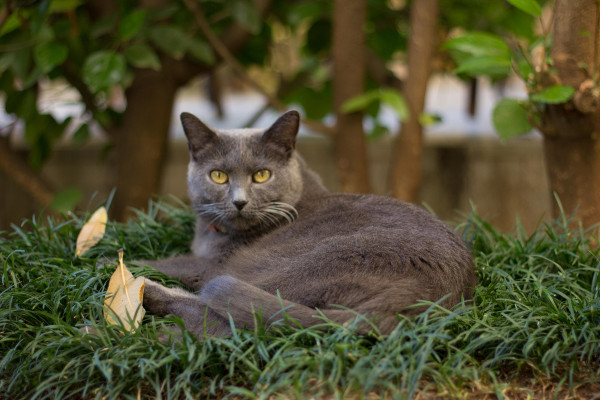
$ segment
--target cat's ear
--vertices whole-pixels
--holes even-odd
[[[216,141],[217,139],[217,134],[199,119],[190,113],[185,112],[180,115],[180,118],[188,141],[188,145],[191,154],[194,160],[197,153],[208,145]]]
[[[274,145],[283,150],[285,155],[289,157],[295,148],[296,137],[299,129],[300,120],[300,116],[298,112],[294,110],[287,112],[277,119],[270,128],[266,130],[261,139],[262,142],[266,144]]]

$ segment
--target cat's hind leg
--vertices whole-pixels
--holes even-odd
[[[280,298],[245,282],[228,275],[223,275],[212,279],[200,290],[200,299],[203,304],[207,304],[211,310],[222,317],[231,316],[236,326],[241,327],[253,328],[256,319],[260,316],[264,325],[269,325],[281,322],[286,316],[295,320],[303,327],[307,327],[321,324],[329,320],[341,324],[354,320],[358,317],[359,322],[357,331],[365,333],[371,330],[371,326],[367,323],[363,317],[353,311],[341,309],[326,309],[318,310]]]
[[[146,309],[156,315],[164,316],[169,315],[175,315],[181,318],[185,324],[186,329],[193,333],[200,338],[206,336],[226,336],[232,333],[228,319],[219,315],[206,306],[197,295],[179,288],[168,288],[146,278],[143,300],[143,304]]]

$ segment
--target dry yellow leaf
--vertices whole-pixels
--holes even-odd
[[[105,231],[107,220],[107,212],[105,207],[100,207],[94,212],[90,218],[82,228],[77,238],[75,258],[79,256],[99,242],[103,236]]]
[[[122,324],[125,329],[130,332],[138,327],[145,314],[145,310],[142,305],[145,280],[143,277],[135,278],[123,263],[123,250],[119,249],[119,264],[110,279],[104,303],[104,317],[110,324],[117,325]]]

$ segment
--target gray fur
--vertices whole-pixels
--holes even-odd
[[[317,175],[308,169],[302,159],[294,150],[299,121],[298,113],[290,110],[266,130],[217,131],[208,127],[190,113],[180,116],[188,139],[191,157],[188,173],[190,198],[198,216],[191,255],[149,263],[170,276],[179,279],[196,294],[165,288],[153,282],[148,282],[143,305],[156,314],[177,314],[195,334],[225,334],[229,332],[228,317],[232,317],[237,326],[253,327],[257,312],[267,324],[282,319],[282,311],[305,327],[321,323],[324,317],[340,323],[350,321],[358,314],[374,319],[382,333],[389,333],[397,323],[397,313],[410,314],[421,312],[424,308],[414,306],[419,300],[436,301],[447,307],[455,306],[462,298],[470,299],[476,282],[472,257],[462,239],[442,222],[419,207],[390,198],[372,195],[332,194],[325,189]],[[210,172],[216,168],[230,175],[227,184],[217,184],[210,179]],[[253,182],[252,173],[263,169],[271,170],[273,176],[264,183]],[[362,331],[368,330],[368,324],[359,324]],[[245,203],[240,211],[235,203]]]

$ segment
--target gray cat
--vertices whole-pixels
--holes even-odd
[[[175,314],[183,319],[187,329],[199,336],[231,334],[229,318],[239,327],[253,328],[257,317],[267,324],[291,318],[304,327],[322,323],[326,318],[337,323],[353,322],[360,314],[371,319],[382,333],[390,333],[398,323],[397,313],[408,315],[423,312],[425,305],[414,306],[419,300],[440,301],[443,306],[450,307],[471,298],[476,281],[473,260],[467,247],[459,236],[438,219],[416,206],[382,196],[350,194],[332,194],[325,189],[317,175],[306,167],[305,163],[295,150],[295,141],[299,126],[299,113],[292,111],[283,114],[268,130],[252,129],[220,131],[209,128],[193,115],[183,112],[181,119],[188,142],[191,158],[188,171],[189,194],[197,215],[197,225],[191,255],[147,263],[186,285],[192,292],[147,281],[143,305],[157,315]],[[371,326],[359,317],[356,323],[359,331],[366,332]]]

